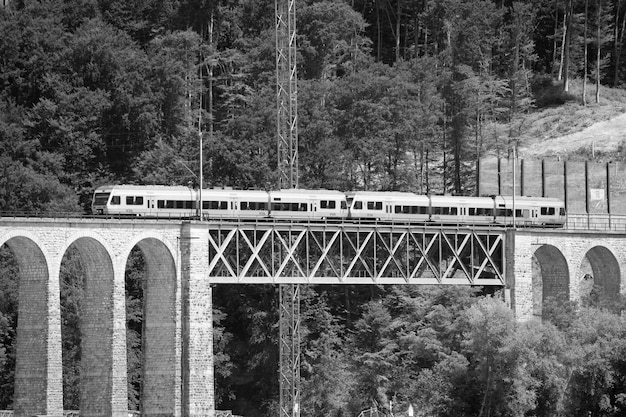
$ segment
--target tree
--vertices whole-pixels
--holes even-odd
[[[302,416],[308,416],[333,415],[340,416],[348,413],[347,405],[349,401],[350,391],[353,375],[348,368],[348,356],[344,353],[345,338],[341,336],[342,328],[338,325],[337,319],[331,314],[324,291],[320,294],[309,287],[302,287],[305,293],[301,295],[303,300],[301,329],[302,347],[301,361],[302,371],[301,402]]]

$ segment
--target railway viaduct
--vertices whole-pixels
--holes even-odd
[[[577,300],[595,283],[610,297],[622,292],[626,259],[626,230],[616,231],[461,228],[411,227],[403,225],[291,224],[133,220],[0,218],[0,246],[7,245],[15,257],[19,272],[19,297],[14,408],[15,417],[42,415],[61,417],[63,413],[61,344],[60,271],[62,261],[70,250],[78,253],[84,272],[84,298],[82,310],[81,416],[127,416],[125,269],[131,251],[138,247],[144,255],[147,273],[144,285],[143,384],[142,412],[147,416],[211,416],[215,415],[212,334],[212,284],[243,283],[273,284],[284,283],[493,285],[505,288],[506,298],[519,320],[528,320],[541,315],[542,302],[549,297],[562,295]]]

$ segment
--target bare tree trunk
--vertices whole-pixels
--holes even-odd
[[[564,56],[563,61],[564,61],[563,68],[563,91],[569,92],[569,74],[570,48],[571,36],[572,16],[573,0],[567,0],[566,10],[565,17],[566,15],[565,34]]]
[[[584,64],[583,71],[583,94],[582,92],[583,98],[583,106],[587,106],[587,74],[588,68],[587,59],[588,49],[587,42],[587,19],[589,15],[589,0],[585,0],[585,28],[583,37],[583,41],[585,44]]]
[[[617,7],[615,14],[614,31],[614,51],[613,55],[615,58],[615,68],[614,75],[613,88],[617,86],[619,75],[619,66],[621,47],[621,42],[619,28],[619,17],[621,10],[621,1],[616,1]]]
[[[401,35],[400,37],[401,29],[401,14],[402,10],[401,9],[402,5],[401,4],[401,0],[397,0],[397,5],[396,28],[396,47],[395,62],[399,62],[400,60],[400,41]]]
[[[567,14],[565,13],[564,12],[563,21],[563,30],[561,46],[560,62],[559,67],[558,75],[557,79],[562,82],[563,77],[564,59],[565,55],[566,43],[566,35],[567,31],[566,18]]]
[[[377,31],[377,61],[381,61],[381,47],[382,37],[381,28],[380,9],[379,0],[376,0],[375,5],[376,5],[376,9]]]
[[[553,53],[551,67],[551,73],[554,74],[554,66],[556,61],[558,48],[557,37],[559,22],[559,15],[558,11],[559,11],[558,3],[556,1],[555,3],[555,13],[554,28],[553,49]],[[561,67],[559,65],[559,74],[558,76],[560,81],[560,69]]]
[[[600,86],[601,82],[600,77],[601,76],[600,72],[601,62],[600,64],[601,52],[601,32],[600,28],[601,22],[601,0],[597,0],[597,5],[596,22],[597,26],[596,35],[597,48],[596,63],[596,103],[600,103]]]
[[[616,27],[615,48],[615,52],[616,60],[615,65],[614,86],[618,87],[619,81],[619,74],[621,61],[621,57],[624,39],[624,34],[626,30],[626,12],[622,18],[621,30],[619,33],[619,38],[617,35],[617,25],[619,17],[619,5],[621,5],[621,1],[618,4],[618,11],[616,14]]]

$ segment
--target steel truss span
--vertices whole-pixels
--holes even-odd
[[[209,222],[209,258],[208,277],[212,283],[240,283],[373,284],[443,284],[504,286],[505,244],[505,229],[391,225],[254,223]]]

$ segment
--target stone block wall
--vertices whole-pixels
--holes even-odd
[[[607,297],[624,292],[624,271],[626,267],[626,234],[615,232],[603,232],[532,229],[519,229],[506,236],[513,241],[507,244],[514,245],[514,250],[507,251],[508,256],[509,269],[513,275],[508,277],[512,292],[512,306],[518,320],[528,320],[534,317],[540,317],[543,304],[548,298],[564,297],[570,300],[580,300],[584,294],[585,280],[590,278],[603,287]]]
[[[208,239],[192,241],[186,253],[205,263],[199,264],[187,260],[185,274],[181,271],[181,222],[119,221],[104,220],[0,219],[0,245],[6,243],[15,255],[19,266],[19,312],[15,402],[15,417],[29,417],[35,415],[63,416],[59,275],[61,261],[70,246],[77,248],[85,274],[84,290],[85,294],[82,310],[81,416],[128,416],[126,349],[125,269],[129,253],[138,245],[146,257],[148,277],[144,294],[145,321],[143,377],[144,383],[143,408],[146,415],[181,416],[185,408],[190,416],[214,416],[211,290],[203,274],[208,264]],[[188,290],[187,299],[183,301],[183,274]],[[187,316],[183,320],[183,304],[187,305]],[[184,350],[188,356],[183,360]]]

